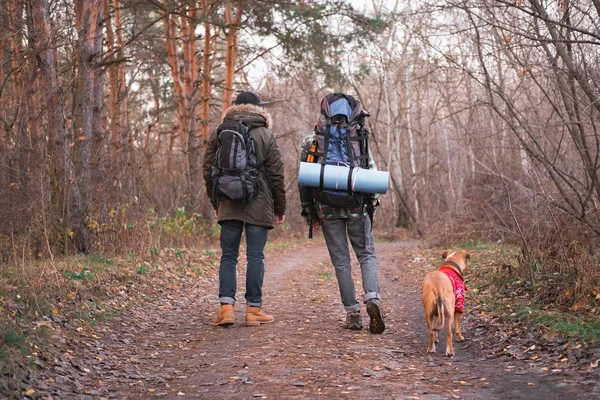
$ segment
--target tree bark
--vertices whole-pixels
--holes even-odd
[[[108,212],[108,208],[106,192],[107,184],[106,179],[105,148],[106,138],[103,123],[104,95],[104,68],[96,66],[94,69],[93,81],[92,122],[92,157],[91,161],[92,177],[92,190],[91,197],[97,205],[100,216],[106,216]],[[94,49],[101,53],[103,39],[102,30],[102,26],[107,16],[102,4],[99,4],[96,25],[97,23],[98,31],[93,37],[94,43]],[[102,0],[97,1],[102,3]]]
[[[164,26],[166,46],[167,56],[167,60],[170,68],[173,81],[176,101],[177,105],[178,125],[178,132],[184,144],[187,140],[186,128],[188,125],[187,121],[185,97],[183,91],[183,87],[180,75],[180,69],[177,54],[177,29],[175,17],[167,10],[165,10]]]
[[[27,108],[26,106],[28,116],[27,121],[27,149],[28,153],[26,162],[29,170],[29,176],[32,181],[43,175],[44,168],[44,164],[36,161],[45,158],[44,143],[45,141],[42,134],[41,120],[40,115],[41,112],[40,89],[39,81],[37,80],[38,66],[34,63],[28,63],[27,70],[27,81],[28,83],[24,89],[26,90]],[[35,28],[33,19],[31,12],[27,12],[27,23],[29,32],[34,32]],[[28,39],[29,47],[35,50],[35,43],[33,37],[29,35]]]
[[[409,73],[407,68],[405,80],[406,94],[406,114],[407,128],[409,147],[409,156],[411,176],[412,188],[414,199],[414,214],[415,220],[418,224],[420,217],[420,209],[418,191],[417,181],[416,150],[414,140],[414,133],[412,127],[412,120],[411,116],[412,108],[412,98],[410,78]]]
[[[127,85],[124,61],[108,65],[109,89],[109,133],[111,140],[110,147],[111,151],[107,155],[110,165],[110,173],[112,181],[112,186],[116,189],[115,197],[122,199],[132,195],[134,179],[133,155],[129,122],[129,115],[127,91]],[[114,27],[112,21],[110,4],[109,0],[104,0],[103,6],[106,22],[106,34],[107,48],[111,60],[125,60],[123,32],[121,13],[121,7],[118,0],[112,0],[112,12],[114,16]]]
[[[102,38],[103,5],[101,0],[77,0],[75,3],[76,25],[79,36],[77,41],[78,53],[78,106],[80,126],[76,134],[76,161],[82,206],[84,214],[88,208],[92,190],[92,148],[94,140],[94,126],[98,132],[98,114],[97,93],[101,85],[97,78],[102,78],[97,73],[93,64],[93,59],[101,52]],[[94,141],[98,142],[97,136]]]
[[[77,192],[76,186],[72,185],[70,165],[71,161],[64,105],[63,91],[58,82],[55,56],[53,50],[54,45],[51,30],[48,0],[32,0],[32,9],[35,29],[34,40],[38,54],[37,58],[40,68],[40,76],[46,90],[48,131],[50,135],[51,179],[51,193],[52,217],[55,222],[59,241],[63,242],[62,253],[68,253],[68,244],[72,235],[70,229],[70,215],[73,211],[78,212],[79,204],[75,203],[71,206],[70,198],[75,196],[71,196],[71,192]]]
[[[118,68],[118,64],[112,64],[107,67],[108,72],[109,92],[109,105],[108,120],[109,118],[108,134],[111,139],[107,154],[105,154],[105,159],[111,161],[110,171],[113,182],[117,182],[117,177],[116,169],[120,162],[118,159],[122,153],[123,146],[120,142],[121,136],[117,130],[119,118],[119,97]],[[104,0],[104,12],[106,20],[105,24],[106,34],[106,39],[108,52],[114,60],[116,54],[115,45],[115,36],[113,28],[111,8],[110,7],[110,0]]]
[[[188,172],[189,210],[195,210],[198,205],[199,191],[201,180],[201,154],[202,148],[201,133],[198,129],[197,117],[198,101],[200,99],[199,80],[199,68],[197,60],[197,43],[195,34],[197,24],[198,10],[194,2],[186,8],[186,14],[181,16],[181,21],[183,41],[184,71],[184,91],[187,102],[188,109],[185,110],[188,115],[186,130],[188,131],[186,148]]]
[[[134,163],[135,165],[134,155],[132,148],[132,141],[129,123],[129,113],[127,83],[124,63],[117,63],[118,96],[119,112],[117,128],[118,142],[118,162],[117,167],[120,171],[118,177],[121,187],[121,192],[126,196],[134,196],[135,172]],[[117,50],[116,54],[118,59],[125,59],[124,49],[123,26],[121,15],[121,8],[118,0],[113,0],[113,4],[115,15],[115,29]]]
[[[202,140],[205,147],[207,142],[209,133],[209,103],[211,96],[211,70],[212,66],[211,59],[211,23],[205,22],[204,27],[204,41],[203,48],[202,71],[202,86],[201,109]],[[207,0],[201,0],[201,5],[206,21],[207,21],[212,8],[213,7],[209,5]]]
[[[232,105],[233,87],[235,71],[235,66],[237,58],[237,32],[241,20],[243,9],[243,0],[238,0],[236,5],[235,16],[232,9],[232,5],[228,3],[225,7],[225,17],[228,30],[226,40],[225,73],[222,109],[223,112]]]
[[[24,28],[23,23],[24,2],[20,0],[8,2],[10,33],[10,44],[12,56],[11,61],[13,80],[12,90],[13,104],[11,108],[15,113],[13,120],[12,129],[17,149],[17,165],[16,178],[19,184],[19,188],[22,192],[28,187],[29,183],[30,148],[27,128],[29,117],[27,95],[30,90],[25,73],[27,69],[23,67],[24,62],[23,35]]]

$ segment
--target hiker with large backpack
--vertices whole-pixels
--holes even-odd
[[[357,300],[355,287],[351,272],[351,260],[348,245],[348,237],[360,264],[364,294],[363,298],[369,317],[369,328],[371,333],[381,334],[385,328],[380,305],[380,290],[372,229],[374,212],[379,205],[378,194],[352,192],[351,171],[348,175],[347,191],[323,188],[325,165],[345,166],[350,168],[377,169],[369,148],[369,132],[365,125],[365,118],[370,115],[363,109],[359,100],[349,95],[341,93],[332,93],[322,99],[320,113],[314,133],[305,139],[302,148],[301,161],[318,163],[321,167],[320,184],[317,188],[299,186],[302,209],[302,215],[309,225],[309,236],[322,229],[331,260],[335,269],[342,302],[347,314],[345,328],[355,330],[362,330],[361,307]]]
[[[214,326],[229,326],[235,322],[233,309],[236,302],[236,270],[242,231],[246,230],[247,256],[246,287],[246,325],[251,326],[273,322],[273,316],[266,314],[262,308],[262,290],[264,274],[264,249],[267,239],[268,231],[276,225],[284,222],[286,205],[283,163],[276,140],[271,130],[271,117],[262,106],[266,104],[253,92],[247,91],[238,95],[233,105],[225,111],[222,123],[210,135],[204,159],[203,172],[207,192],[221,228],[220,243],[222,251],[219,272],[219,299],[222,306]]]

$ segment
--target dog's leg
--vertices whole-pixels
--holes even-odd
[[[455,306],[453,301],[451,301],[452,304],[448,304],[448,309],[444,311],[447,313],[446,315],[448,322],[448,326],[446,332],[446,351],[445,355],[450,357],[454,355],[453,341],[453,337],[452,333],[454,328],[454,312]]]
[[[430,314],[426,314],[426,320],[428,327],[428,344],[427,351],[428,353],[432,353],[436,351],[435,341],[435,337],[437,333],[433,331],[433,324],[432,317]]]
[[[436,301],[436,305],[435,312],[434,316],[432,320],[434,333],[434,342],[437,343],[439,342],[439,332],[443,327],[445,322],[444,317],[445,313],[445,309],[442,297],[437,296]]]
[[[460,312],[455,312],[454,316],[455,334],[456,334],[457,342],[461,342],[465,340],[464,336],[462,334],[461,329],[461,325],[462,313]]]
[[[448,322],[448,327],[446,333],[446,351],[445,355],[448,356],[453,356],[454,354],[454,350],[452,341],[453,339],[452,331],[453,329],[453,319],[449,319]]]

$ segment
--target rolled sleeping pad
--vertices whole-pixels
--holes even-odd
[[[356,192],[387,194],[389,180],[389,172],[357,168],[352,169],[352,190]],[[325,165],[323,180],[323,188],[327,189],[348,190],[348,175],[350,168],[345,166]],[[298,183],[300,186],[319,187],[320,183],[321,163],[315,163],[301,162],[298,177]]]

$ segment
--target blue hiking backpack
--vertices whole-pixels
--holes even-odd
[[[307,151],[321,165],[320,186],[313,190],[313,198],[323,204],[338,208],[352,208],[363,207],[365,200],[365,194],[352,191],[351,179],[352,174],[348,173],[348,190],[323,189],[323,177],[325,165],[343,165],[351,168],[369,168],[368,130],[365,126],[365,117],[369,117],[369,113],[363,110],[361,102],[350,95],[339,93],[334,93],[327,96],[322,100],[320,115],[315,129],[316,141],[313,145],[314,151]]]

